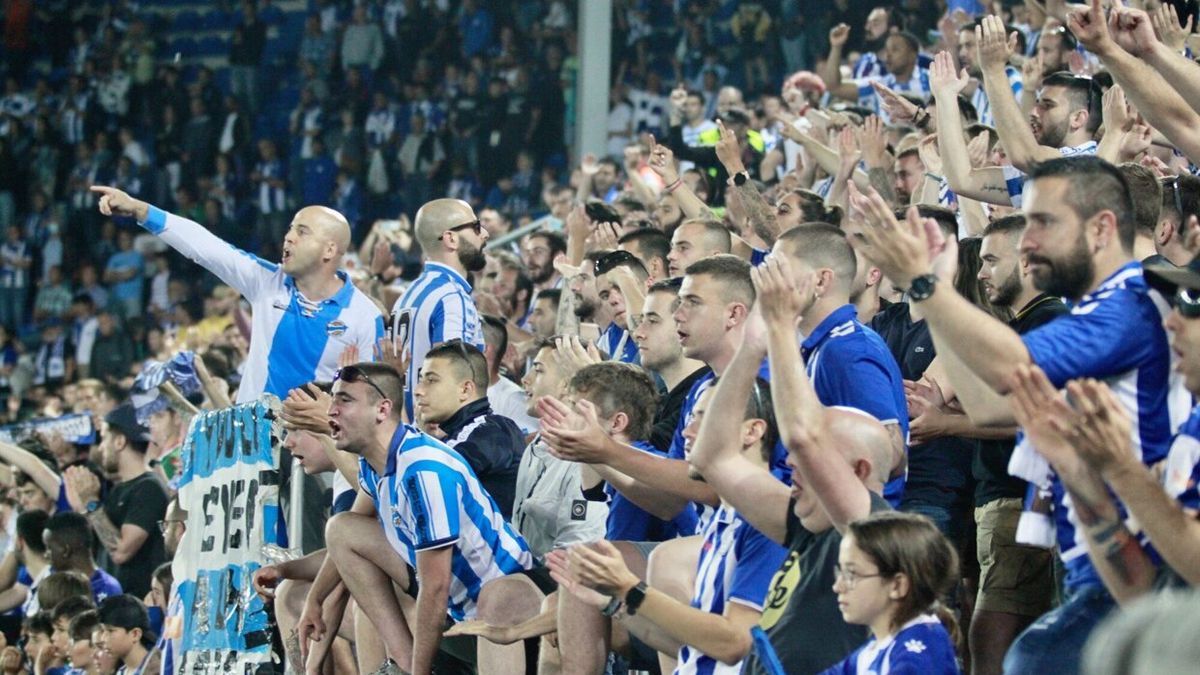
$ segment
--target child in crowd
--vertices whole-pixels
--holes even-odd
[[[839,607],[846,622],[870,627],[872,638],[840,663],[826,670],[824,675],[882,674],[903,672],[930,675],[959,675],[953,635],[957,630],[954,619],[938,602],[953,586],[957,578],[958,563],[956,552],[932,522],[923,516],[893,512],[881,512],[851,524],[840,545],[834,585]]]
[[[116,662],[118,675],[148,675],[160,672],[160,660],[158,652],[154,650],[155,636],[149,631],[149,617],[145,606],[140,600],[128,593],[108,598],[99,606],[100,631],[103,643],[96,646],[111,654]]]
[[[100,669],[92,639],[92,635],[99,627],[99,613],[93,609],[80,613],[69,621],[69,639],[68,658],[69,668],[64,675],[97,675],[102,672],[107,672]]]
[[[51,649],[45,649],[33,656],[35,664],[35,675],[64,675],[68,669],[68,660],[70,649],[70,623],[75,616],[94,609],[95,607],[89,596],[72,596],[63,600],[55,606],[51,613],[53,631],[51,639]]]

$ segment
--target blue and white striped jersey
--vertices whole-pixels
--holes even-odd
[[[1013,208],[1021,209],[1023,204],[1023,196],[1026,174],[1010,164],[1001,166],[1007,190]],[[1098,149],[1098,142],[1091,140],[1077,146],[1059,148],[1060,154],[1064,157],[1070,157],[1080,155],[1094,155]]]
[[[1164,467],[1163,478],[1164,486],[1168,494],[1177,499],[1184,508],[1193,511],[1200,510],[1200,437],[1200,406],[1196,406],[1173,440]]]
[[[1191,407],[1191,398],[1173,368],[1174,360],[1162,322],[1170,309],[1161,295],[1147,286],[1140,263],[1130,261],[1072,307],[1071,313],[1021,336],[1034,363],[1041,367],[1056,388],[1063,388],[1070,379],[1089,377],[1106,381],[1133,419],[1133,449],[1148,467],[1166,457],[1174,432],[1183,422]],[[1087,556],[1086,543],[1074,533],[1079,523],[1060,479],[1051,478],[1055,531],[1059,553],[1066,567],[1065,586],[1071,590],[1087,585],[1098,585],[1102,582]],[[1142,547],[1149,548],[1145,536],[1141,536]],[[1125,508],[1118,502],[1122,514]]]
[[[979,82],[970,100],[976,109],[979,122],[990,126],[994,124],[990,103],[982,83]],[[1023,91],[1023,78],[1021,72],[1012,66],[1006,66],[1005,73],[1014,96],[1019,104]]]
[[[853,82],[858,87],[859,105],[873,109],[885,124],[891,124],[890,117],[882,105],[870,82],[877,81],[898,93],[915,95],[923,100],[928,100],[931,95],[928,69],[917,66],[913,71],[909,80],[903,82],[899,81],[894,74],[887,74],[881,77],[857,79]]]
[[[499,509],[462,456],[441,442],[409,425],[400,425],[391,439],[386,470],[381,476],[361,457],[359,463],[359,484],[374,503],[387,540],[395,551],[415,570],[418,551],[454,546],[448,612],[457,621],[474,618],[478,595],[484,584],[496,578],[532,568],[533,557],[525,541],[502,516]]]
[[[382,317],[375,303],[352,284],[344,272],[337,272],[345,284],[335,295],[320,302],[313,302],[303,297],[293,281],[280,267],[230,245],[193,221],[151,207],[144,228],[190,259],[204,267],[240,293],[250,302],[252,310],[252,330],[248,356],[237,396],[237,403],[252,401],[265,392],[284,398],[289,390],[314,380],[331,380],[336,372],[338,358],[346,348],[354,345],[365,358],[374,354],[377,341],[383,334]]]
[[[481,320],[467,280],[455,270],[443,264],[427,261],[422,273],[406,290],[393,307],[392,323],[397,343],[407,348],[410,360],[405,387],[405,409],[411,416],[414,410],[412,392],[427,352],[438,343],[458,339],[484,350],[484,343]]]
[[[600,336],[598,348],[608,355],[610,360],[639,365],[640,361],[640,355],[636,344],[627,330],[623,329],[614,322],[609,324],[606,330]]]
[[[864,645],[853,652],[840,663],[824,671],[821,675],[887,675],[891,673],[920,673],[924,675],[959,675],[960,671],[953,642],[948,632],[936,616],[926,614],[909,621],[894,635],[882,641],[872,638]]]
[[[761,612],[769,585],[788,554],[787,549],[772,541],[741,518],[732,507],[722,504],[704,528],[691,607],[717,615],[724,615],[728,603],[737,603]],[[679,649],[676,675],[698,675],[735,674],[741,672],[741,663],[726,665],[686,644]]]

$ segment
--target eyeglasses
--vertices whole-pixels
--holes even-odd
[[[476,235],[481,235],[483,227],[480,220],[476,219],[476,220],[451,227],[446,229],[445,232],[457,232],[469,228],[471,228]]]
[[[595,274],[598,278],[617,267],[637,259],[631,252],[621,250],[611,252],[596,260],[594,267]]]
[[[1200,291],[1181,287],[1177,291],[1175,297],[1175,308],[1184,318],[1191,319],[1200,318]]]
[[[171,524],[178,523],[182,523],[186,521],[180,520],[158,520],[157,523],[160,533],[165,535],[167,531]]]
[[[834,570],[835,582],[839,581],[843,583],[847,589],[853,589],[859,580],[869,578],[881,578],[887,576],[880,573],[872,574],[861,574],[851,570],[845,570],[838,564],[834,564]]]
[[[389,396],[375,383],[371,379],[362,369],[356,366],[348,366],[337,370],[334,376],[334,381],[340,380],[344,382],[351,383],[362,381],[366,383],[370,386],[385,400],[394,400]]]

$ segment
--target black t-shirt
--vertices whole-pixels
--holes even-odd
[[[786,546],[789,550],[789,555],[775,576],[767,593],[760,625],[766,633],[786,673],[796,675],[820,672],[840,661],[867,640],[867,627],[846,624],[837,605],[837,599],[833,589],[834,569],[842,536],[835,528],[815,534],[804,529],[794,512],[794,499],[788,503]],[[744,662],[743,673],[766,675],[767,671],[755,653],[751,652]],[[881,496],[871,492],[871,512],[887,511],[891,508]]]
[[[654,416],[650,439],[651,444],[657,449],[663,452],[669,451],[677,428],[683,405],[691,389],[697,380],[711,372],[710,367],[704,366],[682,380],[664,396],[660,400]]]
[[[967,438],[943,437],[921,445],[910,446],[908,453],[908,470],[903,499],[905,504],[917,502],[940,506],[953,510],[966,509],[971,495],[971,464],[975,443]],[[934,343],[926,321],[911,321],[908,302],[892,303],[881,310],[872,320],[870,325],[883,338],[899,365],[903,379],[913,381],[919,380],[935,357]]]
[[[521,457],[525,447],[524,434],[510,418],[494,414],[486,397],[463,406],[439,426],[447,436],[446,443],[464,457],[475,473],[483,487],[493,498],[505,519],[511,519],[515,498],[515,488]]]
[[[1026,481],[1009,475],[1008,466],[1015,444],[1014,439],[1004,440],[977,440],[972,463],[972,473],[976,481],[975,504],[978,507],[1000,498],[1023,498],[1026,491]],[[1038,296],[1020,310],[1008,325],[1019,334],[1023,334],[1069,312],[1069,308],[1060,300],[1043,294]]]
[[[148,537],[131,559],[123,564],[114,564],[110,570],[120,583],[123,591],[139,598],[143,597],[150,591],[152,572],[167,559],[158,522],[164,518],[169,499],[166,485],[154,473],[148,472],[128,481],[114,485],[105,499],[103,506],[106,514],[119,531],[126,524],[134,525],[148,532]]]

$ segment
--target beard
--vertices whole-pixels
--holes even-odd
[[[1014,269],[1008,278],[1000,285],[994,288],[995,298],[991,301],[993,305],[1001,307],[1012,307],[1022,290],[1022,284],[1020,279],[1018,270]]]
[[[1049,126],[1043,122],[1041,126],[1041,131],[1037,139],[1040,144],[1055,148],[1059,148],[1063,146],[1067,132],[1067,125],[1065,120],[1059,125]]]
[[[1054,260],[1033,254],[1028,255],[1029,262],[1038,264],[1033,270],[1033,280],[1035,288],[1049,295],[1077,300],[1085,294],[1094,275],[1094,264],[1087,248],[1086,239],[1081,234],[1072,250],[1061,260]]]
[[[464,241],[456,253],[459,261],[468,272],[477,272],[483,270],[487,264],[487,260],[481,249],[468,242]]]
[[[528,271],[534,284],[543,284],[549,281],[556,271],[551,263],[544,266],[530,266]]]
[[[597,304],[590,300],[577,296],[574,311],[576,317],[582,320],[586,320],[593,317],[597,308]]]

